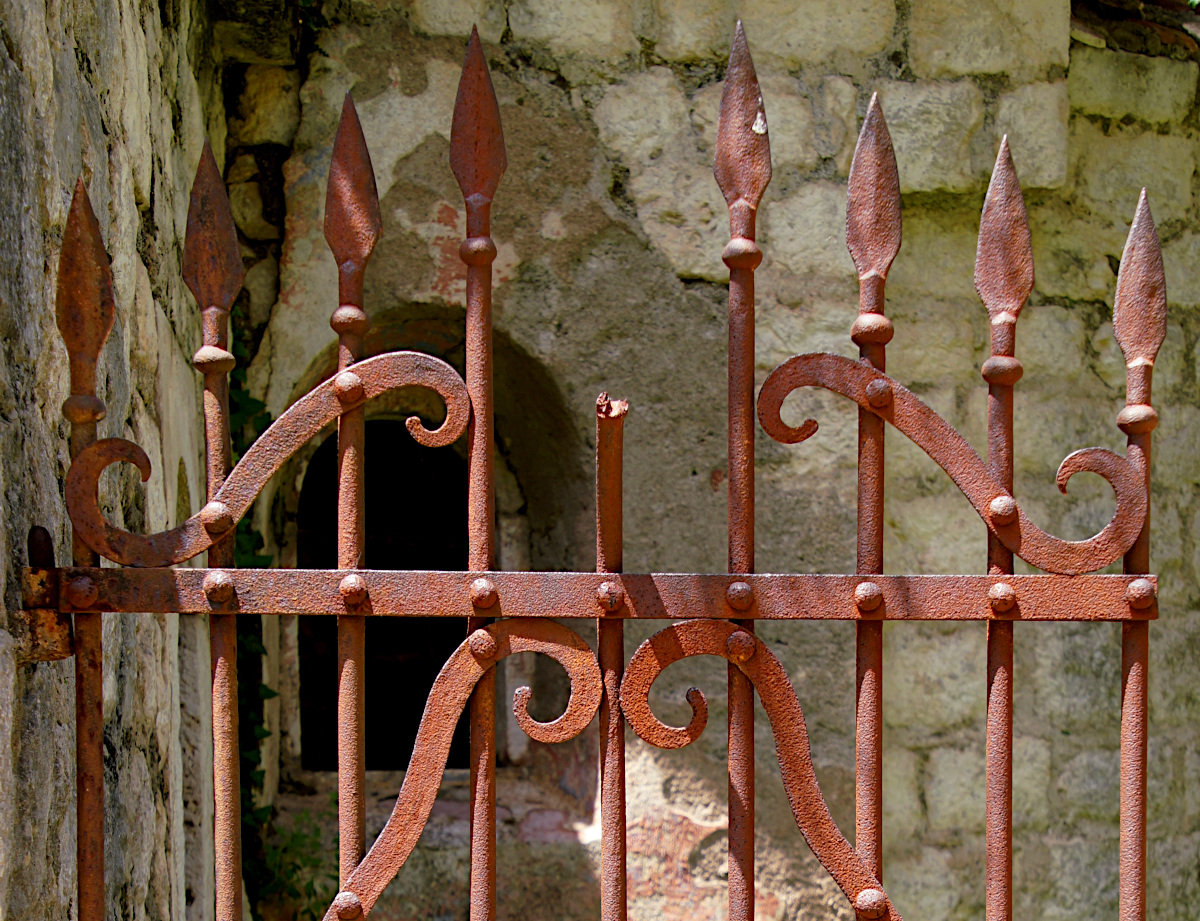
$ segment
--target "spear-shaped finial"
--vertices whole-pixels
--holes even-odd
[[[115,310],[110,263],[102,241],[99,225],[84,184],[81,178],[77,183],[72,197],[60,255],[56,302],[57,324],[69,354],[71,394],[62,407],[63,415],[74,424],[94,423],[105,417],[105,405],[96,395],[96,367],[101,350],[114,322]]]
[[[184,280],[202,311],[214,307],[227,314],[243,284],[244,271],[239,248],[236,228],[224,183],[210,145],[206,140],[196,172],[190,197],[182,267]]]
[[[451,169],[469,205],[472,197],[479,196],[488,201],[492,199],[507,165],[505,146],[497,98],[477,30],[473,27],[466,53],[452,120],[450,160]]]
[[[378,195],[372,163],[359,118],[351,95],[347,92],[334,142],[328,179],[325,214],[324,235],[337,263],[339,272],[339,299],[341,304],[361,304],[363,275],[367,262],[381,235],[382,222]]]
[[[1121,258],[1114,302],[1114,333],[1128,365],[1139,364],[1152,365],[1165,338],[1167,313],[1164,270],[1160,245],[1145,189],[1143,188]]]
[[[988,311],[993,323],[1014,323],[1034,286],[1034,273],[1031,240],[1026,209],[1009,148],[1007,135],[1001,143],[982,212],[975,271],[975,286]]]
[[[901,246],[901,203],[898,170],[893,146],[877,95],[873,93],[857,142],[848,179],[847,244],[860,279],[874,275],[884,279]]]
[[[719,114],[714,172],[718,184],[731,210],[731,220],[736,206],[754,213],[772,176],[768,130],[761,92],[741,21],[737,25],[726,72]],[[734,234],[753,238],[753,234]]]
[[[1118,416],[1118,425],[1128,434],[1148,433],[1157,425],[1157,414],[1150,404],[1153,363],[1165,338],[1167,313],[1164,270],[1160,245],[1145,190],[1143,188],[1121,258],[1114,302],[1114,334],[1122,350],[1127,366],[1126,406]]]

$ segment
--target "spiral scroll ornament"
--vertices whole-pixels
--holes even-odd
[[[759,421],[770,436],[783,444],[794,444],[809,438],[818,428],[812,418],[795,427],[785,424],[779,412],[788,394],[803,387],[819,387],[848,398],[896,427],[948,473],[992,532],[1009,550],[1033,566],[1050,573],[1077,574],[1099,570],[1120,557],[1133,545],[1143,525],[1148,510],[1145,483],[1124,457],[1102,448],[1084,448],[1066,457],[1056,473],[1056,484],[1064,494],[1068,480],[1078,472],[1094,472],[1109,482],[1117,496],[1116,509],[1110,522],[1097,534],[1083,541],[1066,541],[1048,534],[1032,523],[1006,489],[992,476],[983,460],[954,428],[905,387],[881,372],[846,358],[824,353],[810,353],[792,357],[770,373],[758,396]]]
[[[707,705],[702,691],[692,687],[687,696],[693,715],[686,727],[671,727],[661,722],[650,709],[649,692],[656,679],[669,665],[692,656],[711,655],[724,658],[750,679],[770,720],[785,791],[796,822],[810,848],[846,895],[860,917],[903,921],[866,864],[837,828],[822,797],[812,763],[806,725],[801,705],[782,665],[759,638],[731,623],[711,620],[691,620],[671,625],[642,644],[629,662],[621,688],[622,709],[631,726],[644,741],[661,748],[679,748],[688,745],[702,734],[707,721]]]
[[[354,365],[354,369],[326,381],[285,411],[246,452],[212,500],[196,514],[174,529],[147,536],[136,535],[110,525],[99,509],[98,480],[105,468],[120,461],[136,465],[146,482],[152,472],[149,458],[138,445],[118,437],[97,441],[79,454],[66,477],[65,496],[67,509],[77,537],[98,554],[117,563],[134,566],[164,566],[181,563],[201,553],[234,527],[272,476],[300,448],[347,409],[404,386],[420,386],[436,392],[444,402],[447,416],[437,429],[427,429],[416,415],[405,422],[414,439],[426,447],[440,447],[452,443],[466,430],[471,410],[464,382],[449,364],[420,352],[402,351],[381,355]]]
[[[324,916],[324,921],[339,921],[349,905],[355,908],[354,916],[369,914],[379,896],[403,866],[415,846],[429,818],[437,794],[458,720],[479,680],[501,659],[516,653],[540,652],[556,660],[570,676],[571,691],[566,710],[555,721],[540,723],[527,712],[531,691],[523,687],[516,691],[513,708],[518,725],[535,740],[550,743],[566,741],[580,734],[596,715],[603,691],[599,664],[589,647],[574,631],[552,620],[515,618],[494,623],[473,632],[457,649],[443,667],[430,691],[416,737],[413,754],[391,816],[365,858],[352,873]]]

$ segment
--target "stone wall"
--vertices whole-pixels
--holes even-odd
[[[523,495],[534,568],[591,568],[591,405],[602,388],[633,403],[626,429],[626,569],[719,571],[725,566],[725,207],[711,174],[717,109],[736,5],[665,0],[354,0],[326,7],[301,89],[299,127],[283,173],[286,208],[278,300],[263,318],[248,384],[275,415],[331,369],[336,275],[321,233],[326,168],[344,92],[353,92],[373,156],[386,230],[366,277],[375,349],[415,344],[455,359],[461,351],[463,205],[447,163],[450,120],[465,35],[478,23],[500,101],[510,164],[494,206],[499,454]],[[1164,244],[1171,312],[1169,336],[1157,366],[1154,567],[1162,576],[1162,619],[1153,627],[1150,914],[1161,919],[1187,919],[1199,893],[1200,810],[1192,650],[1196,644],[1197,318],[1200,221],[1193,195],[1197,155],[1195,43],[1184,30],[1106,22],[1065,2],[756,0],[738,5],[761,78],[775,174],[760,212],[758,377],[795,352],[823,349],[850,355],[857,282],[844,243],[846,169],[870,93],[878,91],[898,151],[906,238],[888,284],[888,311],[897,324],[888,369],[984,449],[987,319],[972,286],[975,238],[986,181],[1002,134],[1008,133],[1030,213],[1038,282],[1017,339],[1026,374],[1016,390],[1017,492],[1035,521],[1066,538],[1090,535],[1108,519],[1113,501],[1099,481],[1074,483],[1065,499],[1053,487],[1053,469],[1071,449],[1093,444],[1119,449],[1124,367],[1110,327],[1115,270],[1140,187],[1146,184]],[[1112,916],[1116,909],[1119,640],[1114,626],[1029,625],[1017,629],[1015,864],[1019,917]],[[892,625],[886,629],[885,839],[887,887],[906,918],[982,918],[984,630],[979,624]],[[712,727],[693,749],[669,754],[630,742],[630,891],[634,918],[721,916],[724,893],[724,666],[692,662],[664,676],[659,712],[679,720],[689,683],[709,691]],[[851,406],[814,393],[791,411],[818,417],[822,431],[798,448],[758,438],[758,564],[762,571],[846,572],[854,568],[855,414]],[[539,813],[535,767],[501,769],[513,800],[501,833],[501,888],[504,916],[591,916],[596,886],[565,896],[534,858],[597,860],[591,779],[561,781]],[[853,828],[854,629],[847,624],[765,624],[761,633],[787,666],[806,710],[822,788],[842,829]],[[985,532],[969,505],[930,460],[890,431],[885,551],[888,572],[983,572]],[[781,795],[766,718],[759,718],[759,917],[797,918],[847,910],[801,841]],[[465,903],[465,816],[451,785],[423,844],[379,911],[461,914]],[[295,544],[283,491],[258,506],[258,522],[284,560]],[[648,628],[631,628],[629,651]]]
[[[200,326],[178,271],[191,174],[206,135],[225,169],[250,274],[238,314],[249,390],[276,415],[331,368],[335,271],[320,232],[329,151],[344,92],[353,91],[373,155],[386,232],[366,277],[373,351],[410,345],[461,360],[463,210],[447,161],[449,126],[465,35],[478,22],[500,99],[510,163],[495,204],[498,461],[504,566],[590,569],[592,405],[602,388],[633,402],[626,430],[626,569],[719,571],[725,567],[725,207],[711,174],[717,107],[735,14],[742,15],[763,87],[775,173],[760,213],[758,377],[795,352],[823,349],[849,355],[857,288],[844,241],[846,171],[869,95],[878,91],[898,150],[906,239],[889,281],[890,370],[983,449],[987,320],[971,284],[979,207],[1000,136],[1008,132],[1030,211],[1038,284],[1020,322],[1016,490],[1034,521],[1067,538],[1094,533],[1113,509],[1106,487],[1077,477],[1065,499],[1052,487],[1054,467],[1069,450],[1093,444],[1119,449],[1124,372],[1110,323],[1115,270],[1140,186],[1147,185],[1164,245],[1171,318],[1158,368],[1153,547],[1163,616],[1151,629],[1150,915],[1183,921],[1200,898],[1200,762],[1192,655],[1200,644],[1197,518],[1200,210],[1193,199],[1198,143],[1196,40],[1146,3],[1143,20],[1106,20],[1100,4],[993,0],[750,0],[340,0],[296,10],[285,0],[71,4],[0,0],[0,137],[4,150],[0,262],[0,546],[5,610],[16,611],[28,526],[47,525],[65,562],[66,360],[53,323],[58,247],[75,176],[88,184],[113,262],[118,318],[102,360],[103,434],[130,437],[149,452],[157,473],[143,489],[128,469],[106,475],[100,499],[113,522],[156,531],[190,514],[203,492],[197,375],[189,368]],[[105,617],[108,909],[118,918],[211,918],[211,789],[205,625],[198,618]],[[1016,632],[1016,907],[1019,917],[1113,916],[1116,902],[1119,639],[1114,626],[1024,625]],[[885,630],[885,880],[903,915],[933,921],[982,918],[983,626],[892,624]],[[0,917],[69,918],[74,898],[72,663],[28,664],[16,621],[0,629],[0,828]],[[629,741],[630,898],[633,918],[722,917],[725,875],[724,666],[691,660],[665,675],[655,704],[663,718],[681,720],[690,683],[708,692],[712,727],[692,749],[669,754]],[[505,917],[595,917],[598,902],[594,738],[555,748],[510,745],[500,776],[501,913]],[[813,393],[787,411],[819,418],[821,432],[798,448],[757,439],[760,571],[849,572],[854,564],[855,414],[850,405]],[[853,629],[847,624],[796,623],[762,628],[804,703],[822,790],[841,828],[853,829]],[[936,465],[890,432],[885,558],[888,572],[982,572],[984,528]],[[844,901],[802,843],[781,793],[767,721],[759,711],[759,918],[849,917]],[[448,776],[425,838],[376,915],[466,916],[466,810],[462,777]],[[294,624],[265,619],[263,680],[284,694],[267,705],[263,796],[285,815],[308,806],[294,763],[300,751]],[[300,457],[256,506],[255,523],[279,563],[295,563]],[[374,828],[382,824],[396,777],[372,777]],[[552,699],[554,671],[519,662],[523,678]],[[649,631],[631,626],[628,650]]]
[[[55,325],[54,301],[59,251],[72,189],[81,175],[89,190],[112,262],[117,316],[99,367],[99,392],[109,410],[99,434],[128,437],[147,449],[156,474],[144,490],[130,468],[106,476],[100,502],[111,519],[137,529],[161,529],[192,513],[203,490],[199,389],[189,358],[199,344],[198,316],[181,280],[179,264],[191,177],[206,135],[223,153],[225,128],[218,73],[209,49],[206,4],[175,0],[154,4],[107,0],[93,4],[5,0],[0,6],[0,139],[4,164],[0,171],[0,326],[0,579],[6,612],[20,610],[20,567],[26,565],[25,536],[32,524],[44,525],[54,534],[58,561],[70,563],[69,531],[60,494],[67,465],[67,427],[58,410],[68,392],[67,358]],[[211,864],[211,769],[203,766],[209,747],[207,640],[203,622],[170,616],[104,617],[106,788],[106,884],[109,916],[134,919],[211,918],[211,898],[203,867]],[[29,664],[16,618],[9,614],[0,634],[0,918],[66,919],[75,913],[74,701],[72,661]]]

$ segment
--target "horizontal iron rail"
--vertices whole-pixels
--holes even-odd
[[[181,568],[65,568],[24,570],[25,609],[56,609],[65,613],[90,611],[144,613],[344,614],[348,611],[372,616],[455,616],[656,619],[689,619],[1033,621],[1124,621],[1157,619],[1157,578],[1145,575],[927,575],[923,576],[770,574],[750,575],[651,573],[377,571],[373,570],[238,570]]]

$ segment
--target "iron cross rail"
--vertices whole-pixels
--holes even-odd
[[[895,329],[884,313],[884,282],[901,243],[900,188],[894,152],[878,99],[869,102],[848,180],[847,241],[860,282],[859,312],[849,331],[861,360],[826,354],[797,354],[754,387],[754,273],[763,256],[755,240],[755,214],[771,175],[767,121],[755,71],[739,24],[725,76],[714,173],[730,209],[730,240],[722,255],[729,268],[729,572],[724,574],[626,574],[622,572],[622,440],[627,404],[602,394],[596,405],[596,573],[495,572],[491,275],[490,211],[506,162],[499,107],[477,33],[470,38],[453,118],[449,163],[465,197],[466,375],[433,356],[407,351],[366,356],[363,274],[382,227],[373,169],[353,102],[348,95],[332,152],[324,230],[338,269],[339,297],[330,321],[338,342],[338,371],[285,411],[231,469],[228,397],[228,317],[244,279],[236,232],[216,159],[206,146],[193,187],[184,252],[183,275],[202,312],[203,342],[193,361],[204,378],[207,502],[199,513],[172,530],[144,537],[116,528],[101,515],[97,484],[107,466],[129,462],[151,477],[147,454],[129,440],[95,437],[106,408],[96,393],[96,365],[115,316],[109,262],[84,184],[76,185],[59,265],[57,315],[70,360],[71,463],[64,494],[74,534],[72,567],[55,568],[49,534],[33,529],[23,611],[44,659],[76,657],[79,921],[104,919],[101,617],[104,612],[207,613],[211,630],[217,919],[241,918],[235,618],[240,614],[330,615],[338,618],[339,891],[324,918],[348,921],[367,915],[414,848],[434,803],[459,714],[469,706],[471,733],[471,919],[496,917],[495,664],[510,654],[537,651],[557,659],[572,680],[564,714],[549,724],[531,718],[527,687],[514,696],[515,719],[532,738],[548,743],[570,740],[600,716],[601,900],[604,921],[626,917],[624,725],[656,747],[679,748],[698,738],[708,720],[705,697],[693,688],[688,726],[668,727],[649,709],[649,688],[667,666],[688,656],[718,655],[729,665],[729,919],[754,918],[754,693],[767,712],[796,825],[861,919],[901,919],[882,882],[882,625],[884,621],[979,620],[987,621],[986,918],[1012,919],[1013,622],[1019,621],[1114,621],[1122,623],[1120,920],[1145,919],[1147,623],[1157,617],[1157,581],[1148,574],[1150,439],[1158,418],[1150,404],[1152,367],[1166,330],[1162,255],[1144,191],[1120,262],[1113,327],[1127,364],[1126,404],[1116,422],[1129,439],[1125,456],[1092,447],[1068,455],[1057,472],[1058,487],[1083,470],[1106,478],[1117,496],[1114,516],[1097,535],[1079,542],[1059,540],[1034,526],[1013,496],[1013,389],[1023,372],[1015,353],[1015,324],[1033,288],[1031,234],[1007,139],[1001,143],[982,213],[974,283],[990,317],[991,355],[981,366],[988,389],[988,450],[985,462],[946,421],[885,371],[885,349]],[[816,386],[858,404],[858,563],[855,575],[754,575],[754,445],[756,421],[772,439],[793,445],[814,434],[816,422],[788,426],[779,411],[790,392]],[[469,573],[364,570],[364,405],[406,385],[428,388],[445,404],[445,420],[434,430],[413,416],[406,427],[421,446],[468,440]],[[365,618],[382,616],[465,617],[467,636],[435,679],[393,814],[368,851],[365,839],[363,685]],[[783,667],[753,629],[759,619],[853,619],[857,629],[856,818],[853,847],[832,820],[815,778],[801,703]],[[927,453],[963,492],[988,529],[987,575],[883,575],[884,427],[890,424]],[[270,477],[304,444],[335,422],[338,434],[338,570],[238,570],[233,567],[232,533]],[[671,621],[626,660],[622,627],[628,618]],[[596,652],[567,624],[582,618],[598,623]],[[207,551],[208,569],[172,568]],[[1014,556],[1047,574],[1013,575]],[[1123,558],[1122,575],[1093,574]]]

